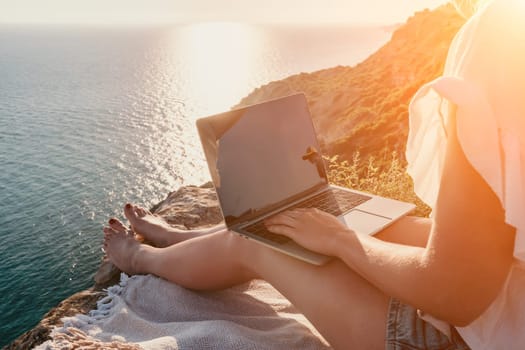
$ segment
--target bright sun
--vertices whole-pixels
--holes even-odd
[[[250,85],[249,79],[257,68],[257,64],[262,64],[258,58],[264,36],[257,27],[245,24],[226,22],[209,22],[205,23],[187,25],[177,32],[177,36],[174,41],[174,48],[182,62],[192,62],[187,68],[190,79],[184,89],[193,98],[206,104],[212,111],[223,111],[238,102],[239,97],[246,93],[245,88]]]

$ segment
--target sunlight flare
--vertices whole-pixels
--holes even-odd
[[[185,26],[179,33],[174,43],[174,48],[181,57],[181,62],[192,62],[187,68],[190,72],[190,79],[184,89],[194,99],[203,102],[211,112],[224,111],[239,102],[239,96],[246,94],[245,87],[250,85],[249,77],[263,64],[262,57],[261,43],[265,40],[263,33],[256,27],[251,25],[229,22],[210,22]]]

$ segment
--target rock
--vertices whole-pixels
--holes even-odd
[[[209,184],[200,187],[190,186],[183,187],[177,191],[169,194],[167,198],[158,204],[153,208],[153,212],[165,218],[167,222],[172,225],[189,229],[210,226],[218,224],[223,220],[220,208],[219,208],[215,191]]]
[[[381,155],[386,145],[403,155],[408,127],[407,116],[407,105],[410,98],[418,87],[441,73],[450,41],[464,21],[449,3],[433,11],[423,11],[410,18],[406,24],[398,28],[389,42],[357,67],[336,67],[308,74],[303,73],[260,87],[240,102],[240,106],[301,91],[306,94],[325,154],[337,154],[350,159],[354,150],[360,150],[363,155]],[[209,183],[200,187],[187,186],[169,194],[166,199],[154,206],[151,211],[165,218],[169,224],[181,229],[207,227],[218,224],[223,220],[215,192]],[[46,341],[53,326],[61,325],[60,318],[78,313],[85,313],[95,307],[97,301],[105,294],[102,289],[118,282],[120,271],[107,260],[103,260],[95,276],[95,284],[91,289],[76,294],[65,300],[49,312],[35,328],[22,335],[3,349],[29,349]],[[370,145],[368,150],[363,145]]]
[[[118,283],[121,271],[106,259],[103,259],[94,279],[95,283],[93,287],[85,291],[77,293],[63,301],[57,306],[47,313],[36,327],[22,335],[10,344],[3,348],[3,350],[30,349],[48,340],[53,327],[62,325],[61,318],[80,313],[84,314],[95,308],[97,301],[106,295],[103,289]],[[170,193],[167,198],[152,208],[152,212],[163,217],[172,225],[179,228],[185,228],[208,227],[221,223],[223,219],[217,201],[214,189],[208,184],[200,187],[187,186]]]
[[[162,201],[151,208],[151,212],[162,217],[171,225],[180,229],[204,228],[216,225],[223,221],[222,215],[217,200],[215,190],[207,184],[200,187],[192,186],[188,186],[182,187],[176,191],[172,192]],[[94,289],[99,290],[115,284],[119,281],[121,271],[105,258],[102,262],[95,276],[95,284]]]
[[[84,314],[95,308],[98,300],[105,296],[105,293],[91,289],[74,294],[60,303],[60,304],[47,313],[35,328],[25,333],[15,340],[10,344],[3,348],[5,350],[11,350],[30,349],[48,340],[52,328],[56,325],[61,325],[61,318],[71,316],[80,313]]]
[[[108,260],[105,257],[102,261],[100,266],[94,277],[95,285],[97,289],[102,288],[105,286],[112,285],[118,282],[119,274],[120,274],[120,270]]]
[[[313,120],[324,154],[328,156],[338,155],[341,160],[351,161],[355,152],[359,151],[362,159],[367,160],[371,157],[381,159],[395,151],[400,157],[404,157],[406,141],[408,133],[408,103],[419,87],[441,75],[450,43],[465,19],[459,15],[452,4],[448,3],[435,9],[418,12],[395,30],[390,41],[365,60],[355,66],[340,66],[306,74],[297,74],[278,81],[271,82],[258,88],[241,100],[237,107],[248,105],[302,91],[306,95]]]

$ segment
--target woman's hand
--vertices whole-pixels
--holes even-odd
[[[283,212],[265,220],[265,224],[269,231],[286,236],[290,238],[303,247],[319,253],[331,256],[335,256],[340,239],[342,235],[353,232],[349,229],[334,216],[325,212],[315,209],[302,209],[300,208]]]

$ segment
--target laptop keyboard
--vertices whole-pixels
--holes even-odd
[[[360,194],[346,191],[335,188],[329,190],[318,194],[286,209],[287,210],[298,208],[316,208],[331,214],[337,216],[365,202],[372,197]],[[262,220],[243,228],[246,231],[279,244],[284,244],[290,241],[291,239],[285,236],[273,233],[268,231]]]

